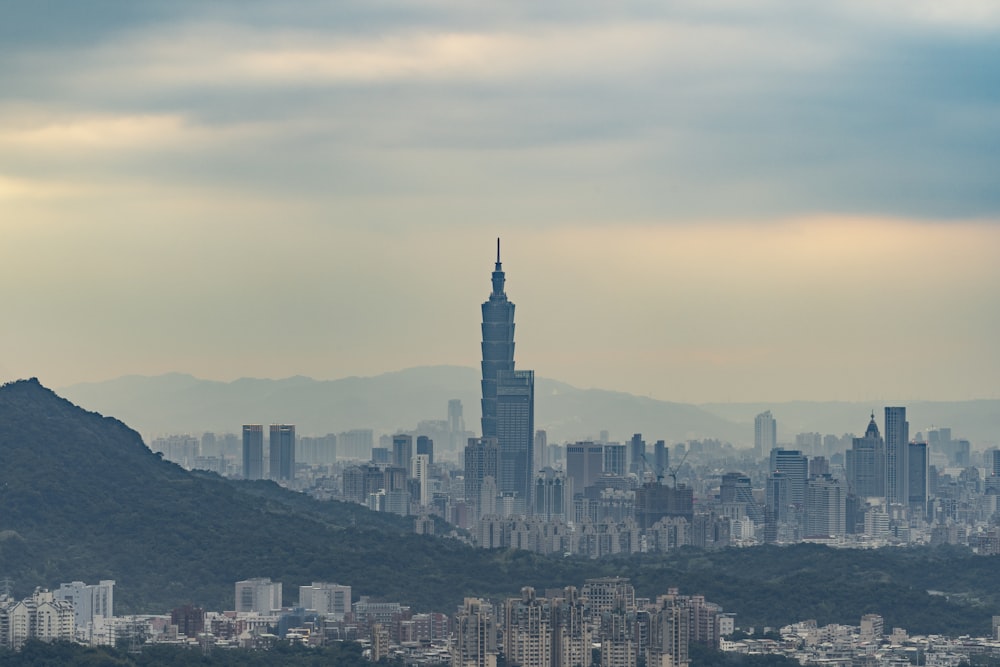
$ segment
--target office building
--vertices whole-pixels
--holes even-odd
[[[838,538],[844,536],[846,531],[846,494],[841,482],[830,475],[826,474],[810,478],[807,483],[806,492],[804,536],[808,538]]]
[[[617,476],[624,477],[626,473],[627,459],[627,450],[626,445],[618,444],[605,444],[604,450],[603,473]]]
[[[392,436],[392,466],[406,470],[408,476],[412,476],[413,438],[407,434],[397,434]]]
[[[499,448],[499,468],[498,487],[501,494],[514,494],[517,513],[530,513],[530,502],[533,483],[534,403],[534,372],[529,370],[515,371],[499,371],[497,376],[496,421],[497,440]]]
[[[472,507],[471,517],[476,520],[489,513],[488,509],[495,508],[495,493],[499,459],[499,448],[496,438],[470,438],[464,452],[464,465],[465,502]],[[484,488],[493,488],[492,502],[483,503],[483,494]]]
[[[419,488],[418,502],[421,507],[425,507],[429,505],[432,493],[431,484],[429,455],[425,454],[417,454],[413,460],[413,478],[417,481]]]
[[[783,473],[788,482],[788,498],[789,504],[800,508],[804,505],[805,495],[805,488],[808,475],[808,458],[797,450],[789,450],[776,448],[771,450],[770,459],[770,471]]]
[[[92,626],[96,617],[108,619],[114,616],[114,580],[102,580],[96,585],[88,585],[80,581],[61,584],[54,594],[56,600],[68,601],[73,606],[76,629],[85,630]]]
[[[640,476],[646,467],[646,444],[639,432],[633,435],[629,445],[629,472]]]
[[[481,424],[483,437],[497,437],[497,393],[499,372],[514,372],[514,304],[509,301],[504,290],[505,278],[500,259],[500,242],[498,238],[497,245],[497,257],[494,271],[492,275],[492,291],[487,301],[482,304],[482,357],[481,368],[482,372],[481,389],[482,393],[481,406],[482,411]]]
[[[928,448],[927,443],[921,442],[907,443],[908,455],[907,465],[908,469],[907,489],[908,497],[908,504],[915,515],[922,516],[926,513],[928,498]]]
[[[887,503],[907,505],[909,501],[909,492],[907,486],[909,469],[908,462],[908,425],[905,407],[885,407],[885,416],[886,485],[885,489]]]
[[[295,426],[286,424],[271,424],[269,431],[269,476],[271,480],[282,481],[295,479]]]
[[[654,444],[653,473],[658,481],[670,472],[670,451],[664,440],[659,440]]]
[[[755,419],[755,429],[754,434],[755,450],[755,454],[758,458],[762,458],[768,455],[770,451],[777,446],[776,439],[776,421],[769,410],[757,415]]]
[[[429,464],[434,465],[434,442],[430,437],[421,435],[417,437],[416,446],[416,455],[427,455]]]
[[[764,514],[763,510],[753,496],[753,491],[750,478],[739,472],[728,472],[723,475],[720,484],[720,503],[724,504],[731,503],[742,503],[745,507],[746,516],[758,524],[762,524],[764,520]]]
[[[845,459],[846,475],[851,494],[861,498],[884,498],[886,477],[885,471],[886,459],[885,446],[872,413],[870,421],[864,436],[852,439],[852,448],[846,452]]]
[[[536,478],[533,496],[534,508],[533,515],[547,521],[565,520],[567,511],[567,501],[565,475],[548,468],[539,473]]]
[[[590,442],[579,442],[566,446],[565,458],[566,462],[566,474],[571,486],[570,491],[571,495],[583,494],[585,488],[592,486],[603,473],[604,449],[603,445]]]
[[[243,444],[242,452],[243,458],[243,478],[249,480],[264,479],[264,453],[263,426],[258,424],[252,424],[242,426]]]
[[[255,578],[236,582],[235,587],[235,596],[236,612],[247,613],[255,612],[261,614],[269,614],[282,608],[282,582],[273,582],[268,578]]]
[[[321,615],[333,617],[336,621],[342,619],[346,613],[351,612],[351,599],[352,591],[351,586],[322,582],[313,582],[310,586],[299,586],[299,606],[305,610],[315,612]]]
[[[544,468],[552,465],[550,458],[550,454],[547,441],[547,432],[544,430],[536,430],[534,444],[534,455],[535,457],[534,472],[540,471]]]

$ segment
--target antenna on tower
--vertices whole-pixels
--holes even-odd
[[[498,236],[497,243],[497,264],[500,264],[501,260],[500,259],[500,239]]]

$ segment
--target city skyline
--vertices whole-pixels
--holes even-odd
[[[5,238],[0,287],[8,323],[0,333],[0,380],[34,376],[56,388],[133,374],[189,373],[211,379],[366,376],[429,365],[477,366],[481,266],[501,235],[519,307],[518,365],[578,387],[609,389],[678,402],[818,400],[956,400],[999,397],[1000,357],[993,340],[1000,321],[1000,156],[994,95],[1000,9],[971,0],[952,3],[841,3],[825,8],[778,2],[606,6],[592,1],[539,7],[528,3],[396,5],[231,2],[110,8],[13,6],[0,45],[5,64],[0,99],[0,226]]]

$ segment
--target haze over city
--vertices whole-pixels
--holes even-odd
[[[1000,358],[995,343],[1000,317],[1000,116],[997,112],[1000,11],[988,2],[948,2],[841,3],[822,8],[786,2],[634,4],[568,3],[380,3],[145,3],[10,7],[0,32],[0,228],[4,233],[0,286],[6,324],[0,331],[0,379],[35,376],[48,386],[177,371],[208,378],[372,375],[423,364],[479,365],[479,316],[499,235],[509,295],[517,305],[518,366],[581,387],[600,387],[677,401],[996,399]]]

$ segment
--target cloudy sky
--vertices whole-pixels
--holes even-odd
[[[595,1],[231,2],[13,1],[0,21],[0,377],[36,376],[50,386],[175,371],[211,378],[371,375],[421,364],[478,364],[479,304],[487,297],[496,237],[502,236],[508,295],[517,305],[517,365],[578,386],[610,388],[677,401],[959,398],[1000,397],[1000,5],[989,0],[599,2]]]

